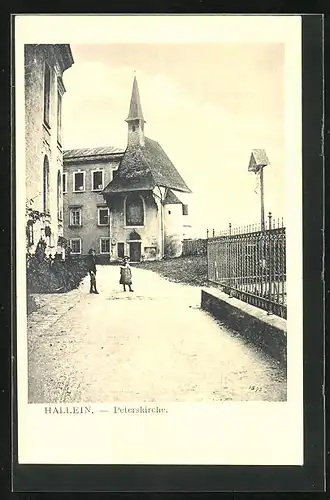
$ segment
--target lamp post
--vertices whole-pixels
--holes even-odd
[[[263,170],[265,166],[269,165],[269,160],[264,149],[253,149],[251,153],[248,169],[249,172],[253,172],[260,175],[260,199],[261,211],[260,215],[261,221],[261,231],[265,231],[265,226],[264,203],[264,175]]]
[[[263,172],[264,166],[260,166],[260,187],[261,207],[261,231],[265,231],[265,225],[264,206],[264,187]]]

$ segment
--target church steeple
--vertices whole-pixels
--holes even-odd
[[[131,98],[129,112],[127,119],[125,120],[128,124],[128,145],[138,145],[143,146],[145,145],[144,136],[144,124],[145,122],[142,110],[136,76],[134,76],[132,93]]]

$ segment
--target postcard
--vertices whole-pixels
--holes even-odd
[[[303,465],[302,216],[301,15],[18,15],[15,19],[15,132],[16,212],[18,464]]]

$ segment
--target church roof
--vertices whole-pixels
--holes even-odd
[[[144,118],[141,105],[138,87],[136,77],[134,77],[133,84],[132,94],[130,104],[129,112],[128,116],[126,120],[127,122],[133,120],[141,120],[145,121]]]
[[[191,192],[190,190],[158,142],[145,137],[145,146],[129,146],[126,150],[120,164],[116,175],[112,181],[106,186],[103,192],[103,194],[137,190],[152,190],[156,185],[184,192]]]
[[[168,189],[164,202],[164,204],[182,204],[182,203],[179,199],[171,189]]]

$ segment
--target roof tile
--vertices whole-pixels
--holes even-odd
[[[152,189],[157,185],[185,192],[191,192],[190,190],[158,142],[145,137],[145,146],[129,146],[126,150],[115,177],[106,187],[103,192],[108,193],[119,192],[140,189]]]

